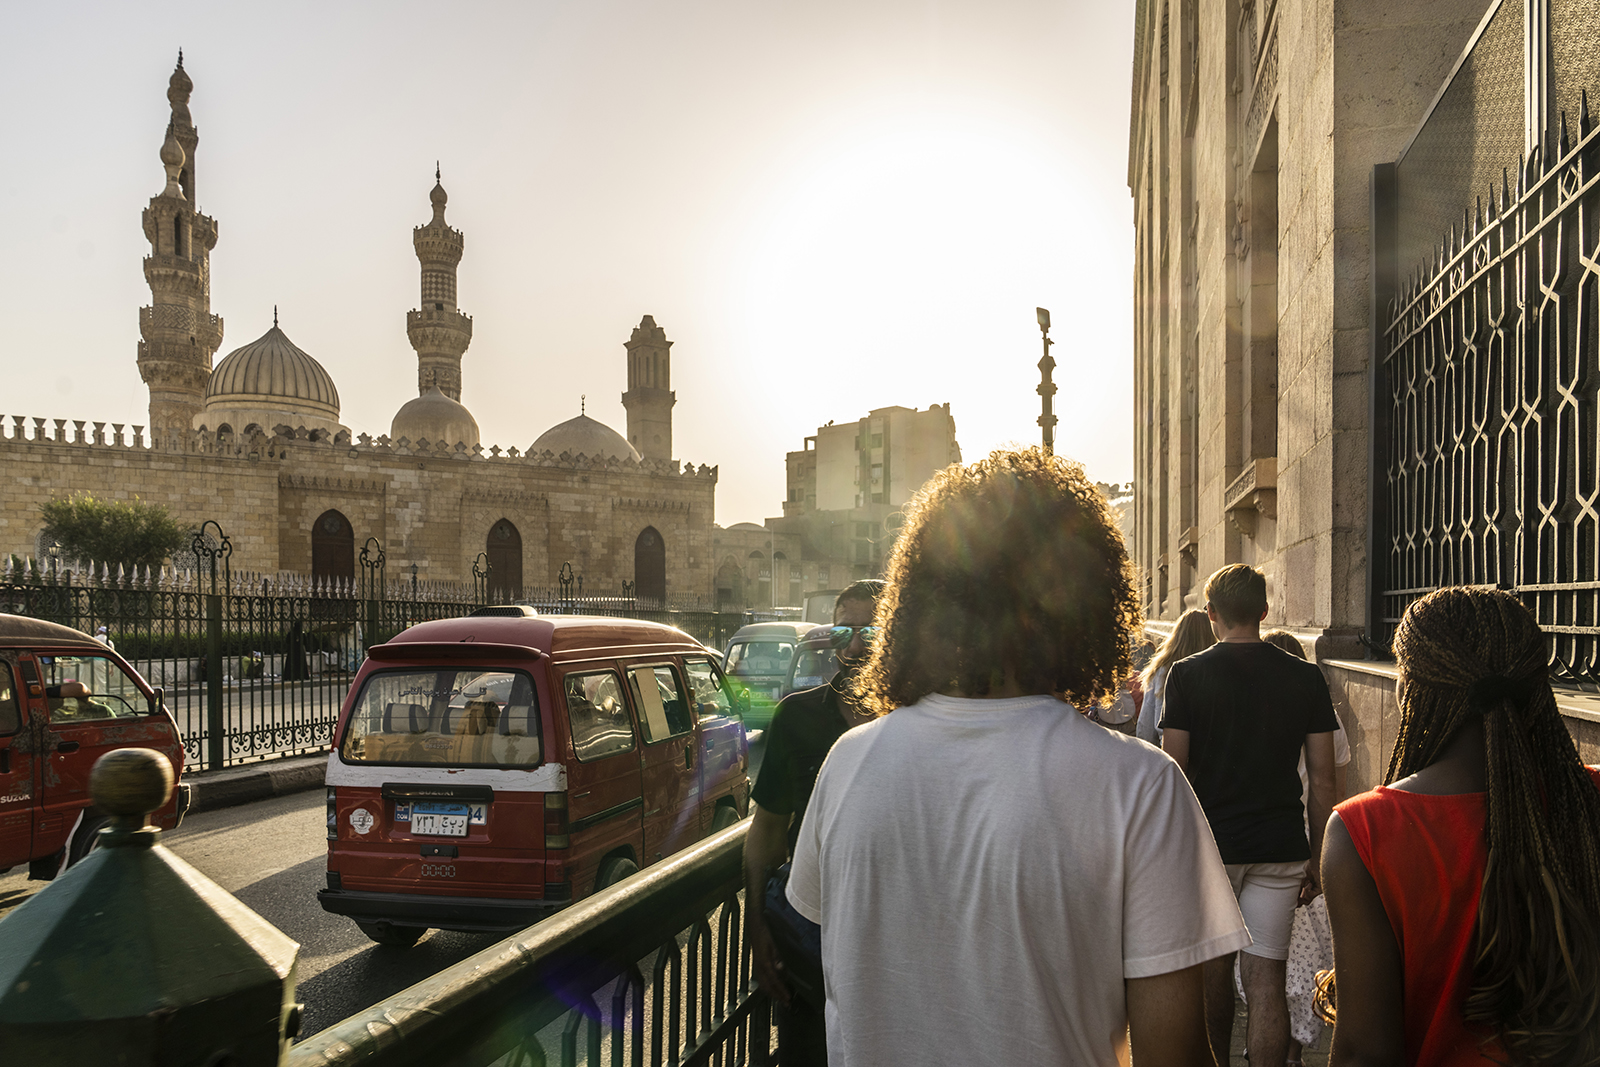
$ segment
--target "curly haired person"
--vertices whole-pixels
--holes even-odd
[[[1032,450],[995,453],[979,463],[946,468],[917,494],[892,553],[876,617],[880,636],[856,684],[862,704],[881,717],[838,738],[821,770],[797,840],[788,896],[798,911],[821,924],[829,1060],[836,1065],[900,1063],[1067,1063],[1209,1065],[1199,965],[1246,945],[1248,937],[1203,815],[1179,767],[1139,740],[1100,728],[1073,708],[1099,704],[1126,676],[1139,613],[1124,544],[1102,498],[1076,464]]]
[[[1600,769],[1582,765],[1549,686],[1547,641],[1530,612],[1513,595],[1488,589],[1448,588],[1432,592],[1407,608],[1394,636],[1401,724],[1383,786],[1338,805],[1328,827],[1321,865],[1333,935],[1338,1007],[1332,1057],[1334,1065],[1401,1064],[1435,1067],[1485,1063],[1595,1065],[1600,1059]]]

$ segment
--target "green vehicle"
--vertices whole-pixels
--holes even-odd
[[[724,653],[725,672],[734,688],[749,695],[749,709],[743,716],[747,731],[766,728],[787,683],[794,654],[800,640],[816,627],[812,622],[759,622],[743,627],[733,635]]]

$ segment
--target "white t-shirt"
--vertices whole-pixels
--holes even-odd
[[[800,832],[787,894],[797,910],[822,925],[829,1058],[837,1066],[895,1063],[1033,1063],[1116,1064],[1127,1031],[1124,979],[1161,975],[1225,955],[1251,943],[1207,823],[1182,772],[1167,755],[1136,739],[1101,728],[1049,696],[986,701],[932,696],[840,737],[823,766]]]

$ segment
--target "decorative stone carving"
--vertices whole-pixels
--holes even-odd
[[[1224,510],[1235,527],[1245,536],[1255,538],[1259,516],[1276,519],[1276,457],[1262,457],[1251,461],[1240,475],[1224,490]]]

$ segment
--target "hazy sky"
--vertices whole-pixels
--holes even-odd
[[[158,156],[169,112],[164,90],[179,46],[194,84],[199,208],[219,220],[211,306],[227,323],[219,358],[268,330],[276,303],[285,332],[335,377],[346,426],[378,435],[415,391],[415,357],[403,329],[420,287],[410,230],[427,221],[435,159],[442,161],[449,222],[466,233],[459,305],[475,321],[462,398],[480,423],[484,443],[524,448],[588,397],[588,413],[624,433],[625,342],[643,314],[652,314],[673,342],[676,457],[720,467],[716,519],[724,525],[782,513],[785,455],[825,422],[855,420],[874,407],[951,402],[965,458],[1038,437],[1036,304],[1054,312],[1059,452],[1079,458],[1099,481],[1131,478],[1131,205],[1124,182],[1134,0],[576,0],[515,3],[7,4],[0,193],[10,217],[0,229],[0,357],[9,386],[3,414],[146,423],[148,394],[136,371],[137,308],[150,302],[139,213],[165,182]]]

